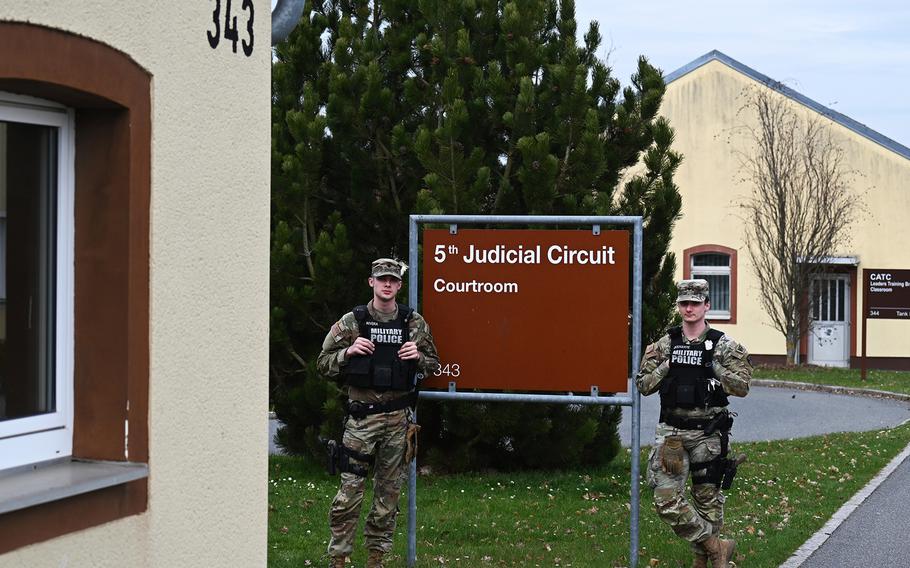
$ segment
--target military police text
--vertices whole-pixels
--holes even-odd
[[[694,365],[702,365],[703,361],[702,356],[705,351],[699,350],[694,350],[682,348],[674,348],[671,354],[671,364]]]

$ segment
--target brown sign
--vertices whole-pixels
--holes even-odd
[[[626,392],[628,371],[629,297],[629,233],[624,231],[603,231],[597,236],[590,230],[498,230],[460,229],[455,235],[446,230],[427,229],[423,234],[422,312],[428,320],[440,354],[441,368],[423,384],[429,388],[447,388],[451,381],[460,389],[544,391],[586,393],[595,385],[602,392]]]
[[[910,270],[874,269],[864,269],[864,283],[866,294],[866,302],[865,309],[867,318],[878,319],[910,319]]]

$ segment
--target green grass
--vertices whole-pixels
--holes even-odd
[[[759,367],[755,370],[754,378],[763,379],[771,379],[858,388],[873,389],[906,394],[910,394],[910,372],[905,371],[867,370],[867,377],[865,381],[860,380],[860,370],[805,366],[788,368],[778,367]]]
[[[418,566],[483,567],[487,566],[554,567],[628,566],[629,540],[629,454],[625,452],[607,467],[586,471],[421,476],[418,481]],[[725,534],[738,540],[738,566],[776,567],[828,520],[830,516],[910,442],[910,424],[892,430],[839,434],[804,439],[734,445],[749,456],[727,497]],[[298,457],[270,457],[269,518],[269,567],[324,566],[328,532],[326,516],[339,481]],[[642,484],[639,566],[688,567],[691,560],[688,546],[653,514],[650,489]],[[407,506],[404,498],[390,566],[405,566]],[[358,536],[353,566],[364,566],[363,536]],[[644,467],[647,450],[641,455]]]

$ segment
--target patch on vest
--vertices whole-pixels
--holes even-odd
[[[370,340],[376,344],[403,344],[403,330],[399,328],[370,328]]]
[[[671,364],[689,365],[700,366],[703,364],[703,357],[704,351],[675,347],[671,354]]]

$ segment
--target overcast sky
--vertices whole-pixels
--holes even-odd
[[[910,146],[910,0],[591,0],[576,0],[576,14],[580,39],[592,18],[600,23],[603,40],[600,55],[609,61],[617,77],[627,85],[641,53],[667,74],[715,49],[756,70],[906,146]]]
[[[910,0],[876,0],[858,1],[836,0],[726,0],[693,0],[688,2],[664,0],[576,0],[576,15],[580,39],[592,19],[598,21],[603,39],[600,56],[607,57],[616,77],[626,84],[635,68],[638,56],[643,54],[666,74],[715,49],[756,70],[906,146],[910,146]]]

